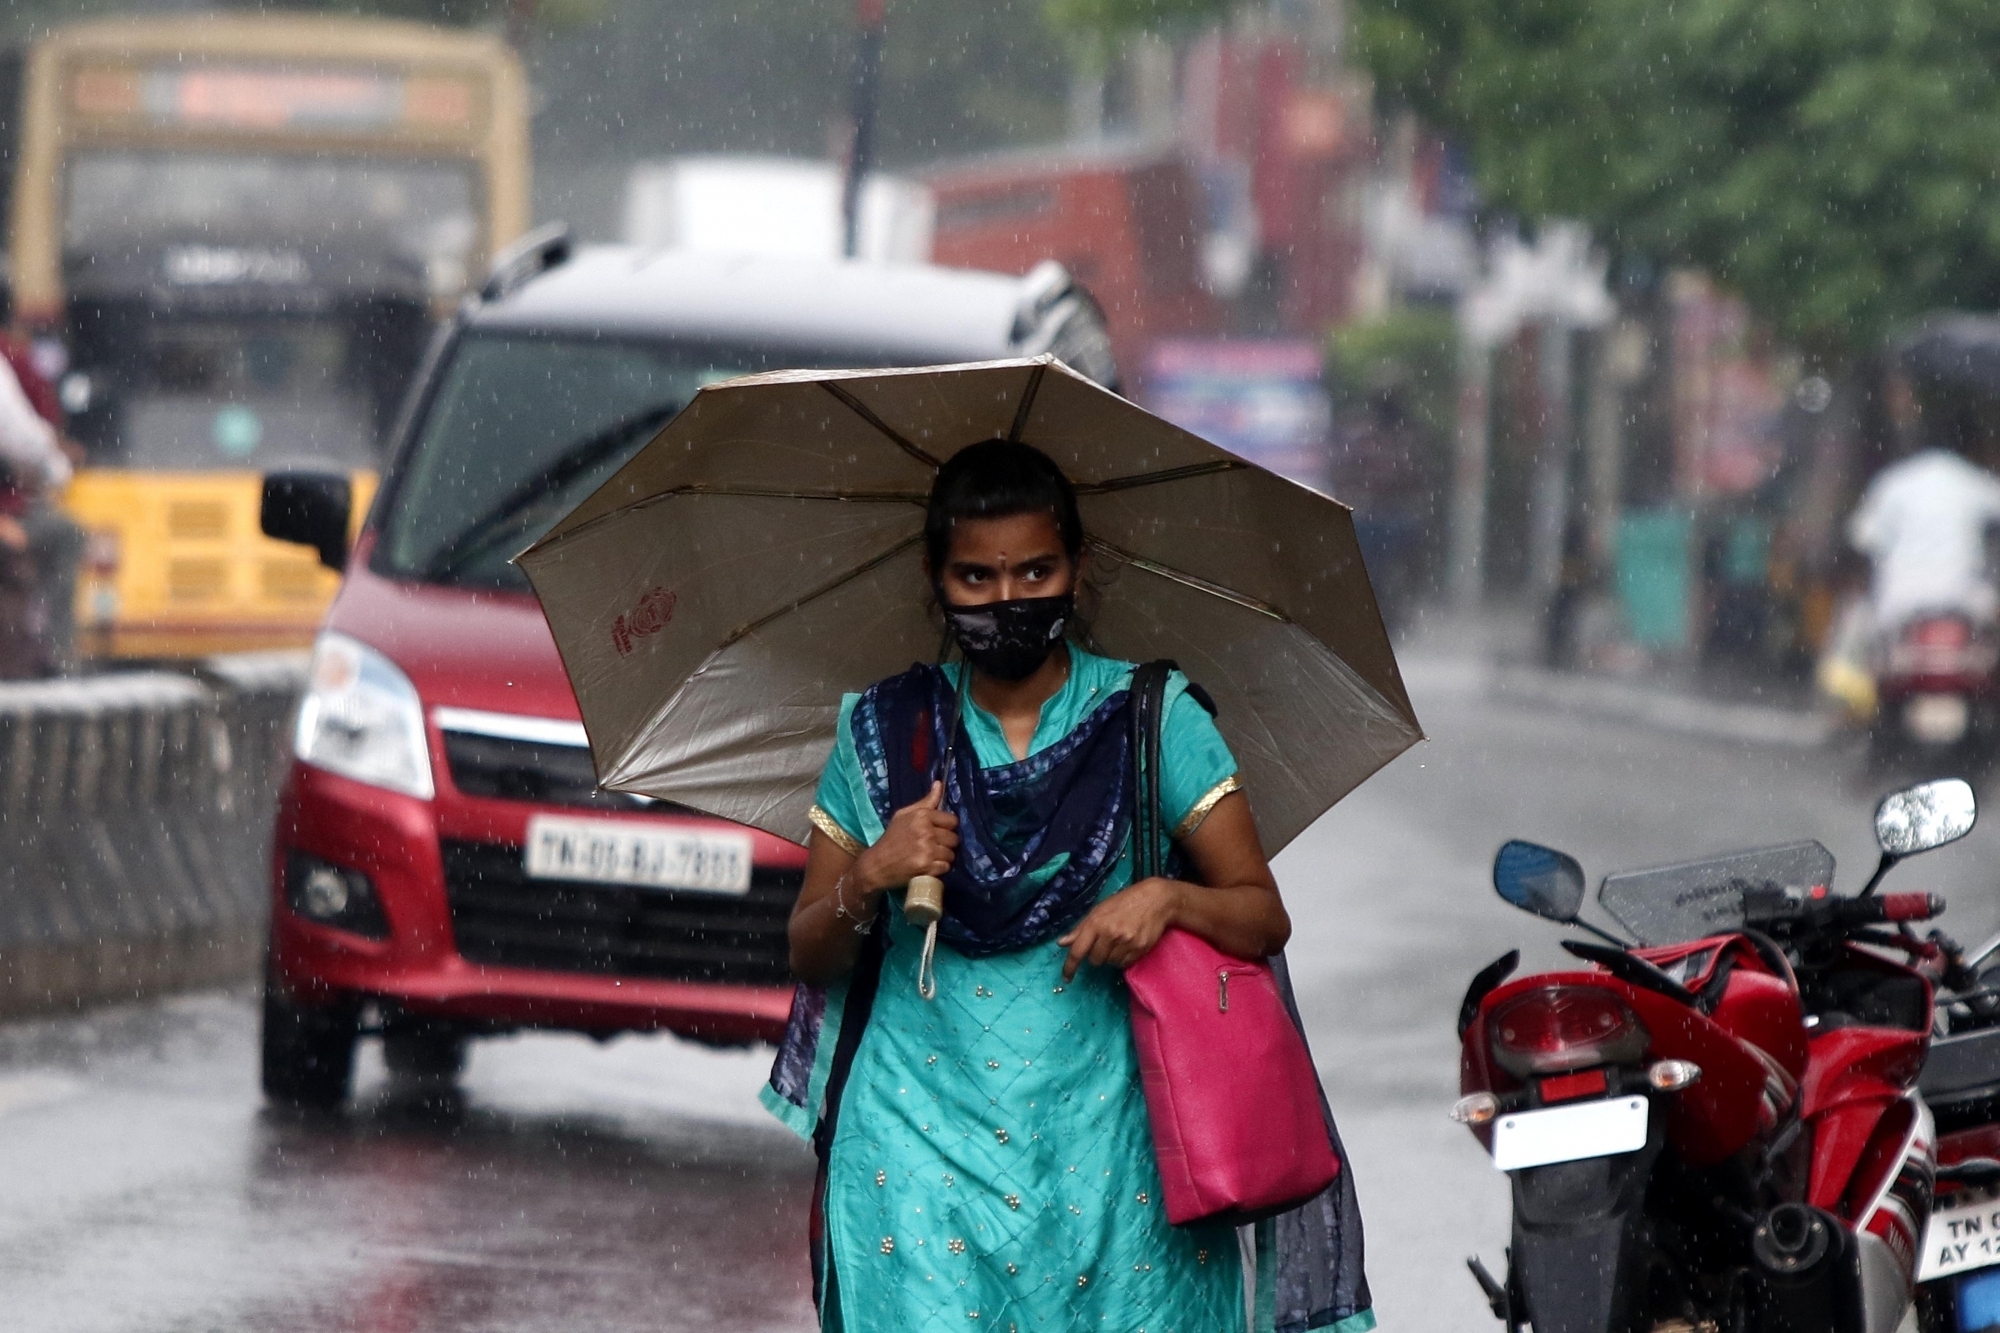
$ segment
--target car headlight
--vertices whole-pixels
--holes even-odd
[[[413,683],[386,656],[343,634],[322,633],[315,647],[309,684],[298,714],[294,753],[301,762],[351,779],[423,799],[433,798],[435,791],[421,702]]]

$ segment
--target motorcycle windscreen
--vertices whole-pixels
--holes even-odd
[[[1804,841],[1650,869],[1623,872],[1606,877],[1598,892],[1599,903],[1646,946],[1678,943],[1741,928],[1745,922],[1745,895],[1772,894],[1818,898],[1830,893],[1836,860],[1818,841]]]

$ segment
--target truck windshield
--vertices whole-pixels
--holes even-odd
[[[71,428],[97,464],[152,470],[266,470],[283,466],[370,467],[428,332],[431,307],[461,289],[481,230],[477,182],[469,164],[381,157],[105,149],[76,153],[67,164],[61,226],[73,366],[90,391]]]
[[[441,379],[393,488],[374,564],[385,575],[441,583],[525,590],[526,581],[509,561],[625,462],[706,384],[759,370],[825,362],[771,349],[730,349],[677,343],[474,333],[463,337]]]
[[[327,294],[414,286],[432,295],[448,295],[462,286],[480,229],[476,183],[467,165],[383,158],[231,153],[104,151],[79,155],[68,168],[63,248],[73,287],[148,290],[161,284],[181,296],[244,286]]]

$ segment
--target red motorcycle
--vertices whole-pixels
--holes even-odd
[[[1473,1259],[1468,1264],[1511,1333],[1893,1333],[1909,1310],[1933,1185],[1933,1121],[1915,1087],[1933,1028],[1933,985],[1945,963],[1944,947],[1907,929],[1944,909],[1936,896],[1874,892],[1899,859],[1964,837],[1976,817],[1971,787],[1951,778],[1885,798],[1874,819],[1882,861],[1859,895],[1833,893],[1834,857],[1811,841],[1607,877],[1597,900],[1635,939],[1629,941],[1580,919],[1586,879],[1573,857],[1526,842],[1508,842],[1495,860],[1495,888],[1509,903],[1600,937],[1563,943],[1587,968],[1509,980],[1519,953],[1500,958],[1474,978],[1460,1012],[1463,1094],[1452,1114],[1475,1131],[1511,1182],[1514,1226],[1504,1281]]]
[[[1966,956],[1939,935],[1945,959],[1937,1028],[1918,1087],[1934,1117],[1937,1134],[1936,1198],[1919,1254],[1917,1308],[1922,1333],[1980,1333],[2000,1325],[2000,960],[2000,935]]]

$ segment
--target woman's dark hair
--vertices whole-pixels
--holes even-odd
[[[1075,489],[1052,459],[1032,446],[1003,439],[991,439],[967,447],[952,456],[940,467],[928,500],[924,536],[931,569],[940,573],[947,559],[953,525],[959,520],[1001,518],[1027,513],[1050,512],[1066,552],[1073,562],[1080,556],[1084,536]]]

